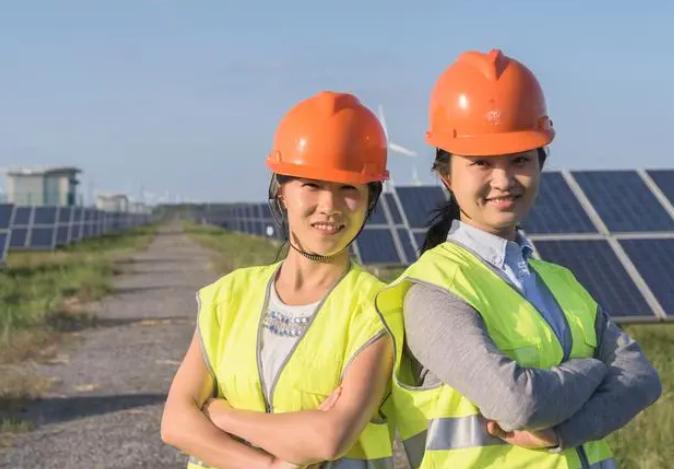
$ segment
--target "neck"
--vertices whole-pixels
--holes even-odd
[[[499,228],[492,227],[480,224],[476,222],[472,219],[465,217],[462,214],[460,221],[480,230],[500,237],[506,239],[510,241],[515,241],[517,232],[516,225]]]
[[[305,298],[315,297],[319,300],[340,279],[350,264],[349,250],[345,249],[342,253],[325,261],[314,261],[306,258],[291,248],[286,258],[283,262],[278,276],[276,280],[276,287],[281,299],[290,303],[294,302],[291,298],[298,296]]]

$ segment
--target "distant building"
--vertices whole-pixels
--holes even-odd
[[[72,167],[53,167],[55,168],[32,169],[24,169],[7,172],[8,186],[8,202],[23,206],[77,206],[77,186],[79,182],[76,176],[81,173],[80,169]]]
[[[96,208],[106,212],[110,212],[125,213],[130,211],[130,204],[128,196],[124,194],[100,194],[96,196]]]

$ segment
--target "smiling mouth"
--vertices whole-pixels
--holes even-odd
[[[312,227],[317,230],[323,234],[332,235],[341,232],[345,227],[345,225],[340,223],[321,222],[311,223]]]
[[[519,195],[509,195],[505,196],[495,197],[489,198],[485,198],[485,201],[490,202],[512,202],[521,198],[523,196]]]

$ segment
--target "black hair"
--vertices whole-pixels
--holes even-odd
[[[456,199],[450,191],[450,197],[448,202],[433,211],[429,223],[429,227],[421,249],[421,254],[437,246],[445,241],[449,232],[453,221],[460,219],[461,210]],[[450,174],[450,164],[452,154],[440,148],[436,148],[436,156],[433,165],[432,170],[440,175],[446,175]],[[542,169],[548,154],[544,148],[537,148],[540,167]]]

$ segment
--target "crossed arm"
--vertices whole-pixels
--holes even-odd
[[[288,413],[268,414],[230,408],[222,399],[209,404],[208,411],[214,424],[225,432],[235,435],[287,461],[302,465],[337,459],[352,447],[370,420],[375,416],[383,398],[391,372],[392,362],[392,345],[388,336],[383,334],[355,357],[348,369],[341,384],[339,398],[326,410],[310,410]]]
[[[376,413],[385,393],[392,364],[392,348],[389,337],[383,335],[373,342],[355,357],[348,369],[341,384],[339,397],[329,409],[279,414],[270,414],[232,409],[222,400],[211,401],[207,408],[208,417],[202,409],[213,391],[213,383],[200,350],[196,332],[187,354],[177,373],[169,393],[162,421],[162,437],[166,443],[173,445],[213,466],[231,469],[266,468],[282,465],[286,461],[299,465],[306,465],[336,458],[348,451],[358,438],[366,425]],[[259,447],[254,448],[238,441],[231,434]]]
[[[573,446],[602,437],[618,429],[655,400],[660,395],[660,383],[657,374],[634,341],[607,320],[603,314],[599,314],[597,329],[600,345],[596,358],[573,359],[551,369],[540,369],[523,367],[500,351],[491,339],[480,316],[471,306],[447,292],[422,285],[414,285],[405,300],[406,339],[412,354],[435,378],[451,385],[477,405],[484,417],[497,423],[505,431],[555,429],[562,445]]]

